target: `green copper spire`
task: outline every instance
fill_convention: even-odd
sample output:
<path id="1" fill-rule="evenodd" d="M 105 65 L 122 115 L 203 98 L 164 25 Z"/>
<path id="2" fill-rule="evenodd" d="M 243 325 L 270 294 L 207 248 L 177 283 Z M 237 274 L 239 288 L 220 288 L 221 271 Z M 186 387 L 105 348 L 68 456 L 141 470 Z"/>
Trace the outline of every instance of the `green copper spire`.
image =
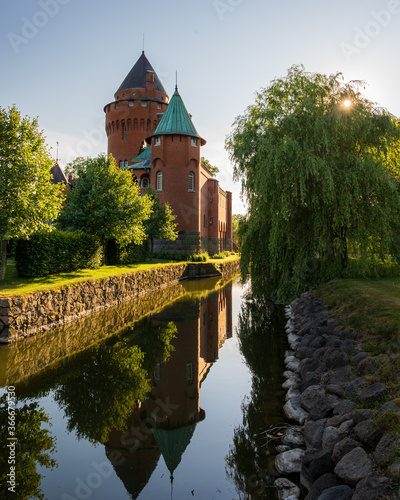
<path id="1" fill-rule="evenodd" d="M 154 133 L 151 137 L 162 135 L 183 135 L 195 137 L 201 140 L 202 146 L 207 142 L 200 137 L 195 127 L 179 93 L 177 87 Z"/>

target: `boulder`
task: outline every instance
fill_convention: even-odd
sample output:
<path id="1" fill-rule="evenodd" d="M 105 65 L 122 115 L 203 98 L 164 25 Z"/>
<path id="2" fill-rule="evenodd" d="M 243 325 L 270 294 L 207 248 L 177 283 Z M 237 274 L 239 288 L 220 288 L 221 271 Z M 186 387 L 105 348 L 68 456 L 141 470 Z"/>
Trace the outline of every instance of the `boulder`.
<path id="1" fill-rule="evenodd" d="M 338 478 L 333 474 L 327 473 L 318 478 L 312 485 L 305 499 L 306 500 L 318 500 L 323 491 L 334 486 L 340 485 Z"/>
<path id="2" fill-rule="evenodd" d="M 299 399 L 301 406 L 307 410 L 311 419 L 316 420 L 323 418 L 329 415 L 338 401 L 338 398 L 335 396 L 330 394 L 326 394 L 325 390 L 319 385 L 315 385 L 307 388 L 301 395 Z"/>
<path id="3" fill-rule="evenodd" d="M 347 414 L 347 419 L 352 420 L 357 424 L 363 421 L 372 419 L 374 412 L 373 410 L 369 409 L 356 409 L 358 410 L 353 410 Z"/>
<path id="4" fill-rule="evenodd" d="M 364 352 L 360 352 L 352 357 L 350 363 L 352 366 L 357 367 L 360 362 L 365 359 L 368 358 L 368 354 Z"/>
<path id="5" fill-rule="evenodd" d="M 366 380 L 365 376 L 361 376 L 353 380 L 346 385 L 344 393 L 344 397 L 349 399 L 354 398 L 356 397 L 358 392 L 366 385 Z"/>
<path id="6" fill-rule="evenodd" d="M 289 474 L 296 473 L 300 472 L 303 456 L 304 458 L 305 451 L 301 449 L 294 449 L 281 453 L 275 457 L 275 466 L 277 470 L 280 474 Z"/>
<path id="7" fill-rule="evenodd" d="M 339 397 L 343 397 L 344 393 L 344 389 L 338 384 L 328 384 L 326 387 L 326 392 L 329 394 L 333 394 L 338 396 Z"/>
<path id="8" fill-rule="evenodd" d="M 328 419 L 321 419 L 316 421 L 310 421 L 304 426 L 303 433 L 307 448 L 318 449 L 322 449 L 322 440 L 323 434 L 327 420 Z"/>
<path id="9" fill-rule="evenodd" d="M 355 424 L 354 420 L 350 419 L 351 420 L 346 420 L 342 422 L 339 426 L 338 431 L 339 438 L 342 439 L 348 437 Z"/>
<path id="10" fill-rule="evenodd" d="M 368 420 L 361 422 L 354 427 L 354 433 L 357 440 L 361 442 L 364 446 L 366 450 L 370 452 L 374 450 L 382 437 L 382 434 L 375 422 L 371 420 Z"/>
<path id="11" fill-rule="evenodd" d="M 340 441 L 339 432 L 337 428 L 332 426 L 329 426 L 324 429 L 322 440 L 322 449 L 333 449 L 336 444 Z"/>
<path id="12" fill-rule="evenodd" d="M 396 448 L 398 449 L 400 446 L 400 440 L 394 432 L 390 432 L 383 435 L 376 447 L 375 451 L 373 454 L 373 459 L 379 466 L 383 467 L 387 465 L 389 461 L 393 460 L 396 455 Z"/>
<path id="13" fill-rule="evenodd" d="M 333 449 L 332 458 L 335 464 L 336 464 L 348 453 L 354 449 L 358 447 L 360 447 L 360 443 L 359 443 L 353 439 L 346 437 L 337 443 Z"/>
<path id="14" fill-rule="evenodd" d="M 343 485 L 335 486 L 327 489 L 323 491 L 321 495 L 319 496 L 318 500 L 351 500 L 353 496 L 353 490 L 349 486 Z"/>
<path id="15" fill-rule="evenodd" d="M 279 500 L 295 500 L 299 499 L 300 495 L 300 488 L 286 478 L 279 478 L 275 480 L 274 485 L 277 490 Z"/>
<path id="16" fill-rule="evenodd" d="M 378 476 L 372 476 L 361 480 L 357 485 L 355 491 L 353 495 L 352 500 L 376 500 L 386 498 L 391 495 L 392 491 L 392 487 L 391 486 L 392 482 L 390 478 Z"/>
<path id="17" fill-rule="evenodd" d="M 382 383 L 375 383 L 357 392 L 357 396 L 360 403 L 365 404 L 370 404 L 374 403 L 382 398 L 387 392 L 387 386 Z"/>
<path id="18" fill-rule="evenodd" d="M 400 462 L 398 461 L 396 461 L 392 463 L 389 468 L 389 473 L 390 477 L 398 483 L 400 482 Z M 399 491 L 399 497 L 400 495 L 400 489 Z"/>
<path id="19" fill-rule="evenodd" d="M 353 410 L 356 405 L 352 400 L 347 399 L 340 401 L 335 407 L 333 411 L 334 416 L 335 415 L 343 415 Z"/>
<path id="20" fill-rule="evenodd" d="M 368 375 L 373 374 L 376 370 L 376 364 L 373 360 L 372 358 L 368 357 L 360 361 L 360 362 L 357 366 L 357 371 L 359 375 Z"/>
<path id="21" fill-rule="evenodd" d="M 343 482 L 351 487 L 355 487 L 357 483 L 372 473 L 372 462 L 363 448 L 358 447 L 346 454 L 337 464 L 334 470 L 335 473 Z"/>
<path id="22" fill-rule="evenodd" d="M 301 446 L 305 444 L 304 436 L 303 435 L 302 430 L 301 428 L 297 426 L 293 426 L 285 431 L 281 439 L 283 444 Z"/>
<path id="23" fill-rule="evenodd" d="M 308 414 L 300 404 L 299 398 L 292 398 L 291 400 L 287 401 L 283 408 L 285 414 L 289 419 L 299 423 L 302 425 L 305 421 L 308 415 Z"/>
<path id="24" fill-rule="evenodd" d="M 313 483 L 324 474 L 333 472 L 334 467 L 334 463 L 332 460 L 332 449 L 324 449 L 322 450 L 310 450 L 306 452 L 302 461 L 300 479 L 302 484 L 309 490 L 310 490 Z"/>
<path id="25" fill-rule="evenodd" d="M 296 397 L 298 399 L 301 394 L 301 393 L 299 389 L 295 387 L 290 387 L 287 392 L 285 396 L 285 400 L 287 401 L 291 399 Z"/>

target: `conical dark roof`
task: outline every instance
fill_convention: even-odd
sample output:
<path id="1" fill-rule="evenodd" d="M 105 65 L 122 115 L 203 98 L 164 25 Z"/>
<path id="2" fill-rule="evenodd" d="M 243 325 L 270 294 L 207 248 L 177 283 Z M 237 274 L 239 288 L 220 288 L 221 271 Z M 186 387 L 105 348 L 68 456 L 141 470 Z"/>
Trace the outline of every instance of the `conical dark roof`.
<path id="1" fill-rule="evenodd" d="M 63 171 L 57 161 L 54 166 L 51 168 L 51 172 L 52 176 L 51 180 L 54 184 L 63 183 L 67 184 L 69 182 L 68 181 Z"/>
<path id="2" fill-rule="evenodd" d="M 117 92 L 127 89 L 134 88 L 146 88 L 146 81 L 147 71 L 151 71 L 155 73 L 154 74 L 155 89 L 164 93 L 167 94 L 161 82 L 150 63 L 146 57 L 144 51 L 143 51 L 141 55 L 120 86 Z"/>

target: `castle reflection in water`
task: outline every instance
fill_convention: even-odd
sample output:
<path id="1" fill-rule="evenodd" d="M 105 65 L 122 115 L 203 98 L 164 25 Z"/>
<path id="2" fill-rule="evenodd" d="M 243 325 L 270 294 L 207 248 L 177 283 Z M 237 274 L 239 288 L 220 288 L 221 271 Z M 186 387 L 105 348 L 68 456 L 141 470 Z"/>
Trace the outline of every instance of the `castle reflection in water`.
<path id="1" fill-rule="evenodd" d="M 173 321 L 177 328 L 176 338 L 172 342 L 174 348 L 167 362 L 157 362 L 153 371 L 150 391 L 146 400 L 141 401 L 129 419 L 125 431 L 111 430 L 105 453 L 131 496 L 135 499 L 148 482 L 162 455 L 173 480 L 174 471 L 180 463 L 183 454 L 190 442 L 197 424 L 206 418 L 205 412 L 200 408 L 200 388 L 212 365 L 219 358 L 219 351 L 226 339 L 232 337 L 232 282 L 221 288 L 217 287 L 209 294 L 200 291 L 196 294 L 196 282 L 189 282 L 184 284 L 190 293 L 184 296 L 158 313 L 152 315 L 152 321 L 158 325 Z"/>

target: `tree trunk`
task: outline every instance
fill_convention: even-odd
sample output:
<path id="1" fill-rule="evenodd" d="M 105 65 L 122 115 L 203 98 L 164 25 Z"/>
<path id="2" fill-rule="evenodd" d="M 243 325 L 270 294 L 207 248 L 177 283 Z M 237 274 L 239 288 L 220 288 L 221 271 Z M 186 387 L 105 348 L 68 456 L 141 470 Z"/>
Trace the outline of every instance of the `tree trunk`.
<path id="1" fill-rule="evenodd" d="M 342 269 L 346 268 L 348 264 L 348 250 L 347 246 L 346 229 L 342 227 L 341 232 L 341 261 Z"/>
<path id="2" fill-rule="evenodd" d="M 0 281 L 4 281 L 5 277 L 6 270 L 7 256 L 7 240 L 3 239 L 2 241 L 1 239 L 1 260 L 0 277 Z"/>

